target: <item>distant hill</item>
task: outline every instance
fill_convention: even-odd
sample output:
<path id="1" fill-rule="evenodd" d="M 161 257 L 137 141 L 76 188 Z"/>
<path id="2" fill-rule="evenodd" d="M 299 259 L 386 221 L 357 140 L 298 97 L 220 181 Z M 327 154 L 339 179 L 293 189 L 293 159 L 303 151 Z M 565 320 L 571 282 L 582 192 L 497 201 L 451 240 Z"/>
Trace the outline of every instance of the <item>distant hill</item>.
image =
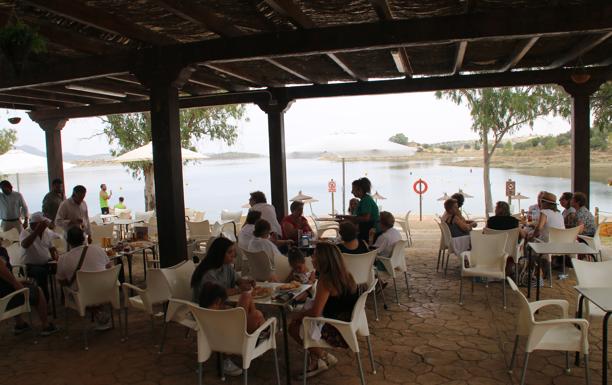
<path id="1" fill-rule="evenodd" d="M 105 160 L 113 158 L 110 154 L 104 154 L 80 155 L 67 152 L 63 152 L 63 157 L 64 161 L 92 160 Z M 46 156 L 46 152 L 35 147 L 28 145 L 24 145 L 22 146 L 15 146 L 15 149 L 19 149 L 25 152 L 35 155 L 42 156 Z"/>

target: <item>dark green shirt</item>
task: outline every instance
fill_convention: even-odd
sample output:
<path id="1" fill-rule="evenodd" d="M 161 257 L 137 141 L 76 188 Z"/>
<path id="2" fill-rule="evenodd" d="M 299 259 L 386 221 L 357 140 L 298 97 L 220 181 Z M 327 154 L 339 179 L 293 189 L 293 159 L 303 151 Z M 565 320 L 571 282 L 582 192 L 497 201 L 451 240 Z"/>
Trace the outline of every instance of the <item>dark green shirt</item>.
<path id="1" fill-rule="evenodd" d="M 374 228 L 376 232 L 380 232 L 379 225 L 379 210 L 377 204 L 369 194 L 366 194 L 361 198 L 355 214 L 357 216 L 370 215 L 370 220 L 363 222 L 359 222 L 359 239 L 368 240 L 369 233 L 370 229 Z"/>

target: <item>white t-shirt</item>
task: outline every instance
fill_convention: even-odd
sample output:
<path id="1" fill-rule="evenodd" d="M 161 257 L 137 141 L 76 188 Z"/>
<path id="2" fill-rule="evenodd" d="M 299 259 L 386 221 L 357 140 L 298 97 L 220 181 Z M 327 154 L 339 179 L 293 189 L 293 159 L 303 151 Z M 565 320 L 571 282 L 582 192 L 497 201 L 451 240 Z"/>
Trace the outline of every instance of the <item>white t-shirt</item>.
<path id="1" fill-rule="evenodd" d="M 254 226 L 253 224 L 245 224 L 241 229 L 238 235 L 238 242 L 241 248 L 247 248 L 250 243 L 250 241 L 254 238 L 253 234 Z"/>
<path id="2" fill-rule="evenodd" d="M 275 208 L 271 205 L 267 203 L 257 203 L 251 207 L 251 210 L 257 211 L 261 212 L 261 219 L 264 219 L 270 223 L 271 227 L 271 232 L 276 233 L 280 237 L 282 237 L 282 229 L 280 224 L 278 221 Z"/>
<path id="3" fill-rule="evenodd" d="M 377 249 L 377 255 L 385 257 L 390 257 L 394 246 L 396 242 L 402 240 L 401 234 L 398 230 L 394 228 L 390 228 L 380 235 L 376 240 L 373 246 Z"/>
<path id="4" fill-rule="evenodd" d="M 540 215 L 544 214 L 547 219 L 545 224 L 540 233 L 540 237 L 539 238 L 546 242 L 548 241 L 549 237 L 549 229 L 552 228 L 561 229 L 565 229 L 564 220 L 562 215 L 560 212 L 549 209 L 540 209 Z"/>
<path id="5" fill-rule="evenodd" d="M 47 263 L 51 258 L 51 254 L 49 249 L 53 247 L 53 239 L 59 238 L 60 236 L 47 228 L 42 234 L 42 236 L 36 236 L 32 244 L 28 248 L 24 248 L 24 263 L 28 264 L 43 265 Z M 20 234 L 20 243 L 34 232 L 31 228 L 25 228 Z"/>
<path id="6" fill-rule="evenodd" d="M 274 261 L 276 256 L 284 257 L 275 244 L 268 239 L 256 237 L 254 237 L 248 245 L 247 251 L 252 252 L 258 252 L 263 251 L 270 259 L 271 265 L 274 266 Z"/>
<path id="7" fill-rule="evenodd" d="M 87 252 L 80 270 L 84 272 L 93 272 L 104 271 L 109 261 L 107 254 L 101 247 L 92 244 L 88 246 Z M 61 280 L 69 280 L 72 276 L 77 267 L 82 251 L 85 246 L 79 246 L 63 254 L 59 258 L 57 268 L 57 278 Z"/>

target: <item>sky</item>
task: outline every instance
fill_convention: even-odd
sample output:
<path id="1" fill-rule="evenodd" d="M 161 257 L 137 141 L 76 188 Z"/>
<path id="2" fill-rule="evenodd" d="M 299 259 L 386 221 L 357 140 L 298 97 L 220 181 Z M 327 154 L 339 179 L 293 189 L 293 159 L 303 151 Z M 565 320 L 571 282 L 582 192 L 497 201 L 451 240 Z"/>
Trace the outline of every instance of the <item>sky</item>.
<path id="1" fill-rule="evenodd" d="M 470 130 L 471 118 L 467 107 L 457 105 L 447 100 L 437 100 L 433 92 L 421 93 L 344 97 L 298 100 L 292 104 L 285 116 L 286 149 L 297 149 L 302 144 L 329 133 L 363 133 L 377 137 L 382 136 L 387 138 L 397 133 L 404 133 L 410 140 L 420 143 L 432 143 L 456 140 L 477 140 L 477 135 Z M 239 136 L 236 144 L 231 147 L 219 142 L 204 141 L 197 144 L 199 152 L 214 153 L 229 151 L 249 152 L 267 154 L 268 148 L 266 115 L 255 105 L 246 105 L 248 121 L 242 121 L 238 123 Z M 62 132 L 63 151 L 81 155 L 109 153 L 110 145 L 104 135 L 94 136 L 102 130 L 103 124 L 99 118 L 70 119 Z M 4 118 L 2 127 L 16 128 L 18 137 L 17 145 L 29 145 L 45 151 L 44 132 L 22 112 L 13 113 L 5 111 L 5 117 L 22 116 L 22 122 L 16 125 L 10 125 Z M 542 135 L 555 135 L 569 130 L 570 122 L 557 118 L 548 117 L 537 121 L 533 130 L 526 126 L 513 136 Z"/>

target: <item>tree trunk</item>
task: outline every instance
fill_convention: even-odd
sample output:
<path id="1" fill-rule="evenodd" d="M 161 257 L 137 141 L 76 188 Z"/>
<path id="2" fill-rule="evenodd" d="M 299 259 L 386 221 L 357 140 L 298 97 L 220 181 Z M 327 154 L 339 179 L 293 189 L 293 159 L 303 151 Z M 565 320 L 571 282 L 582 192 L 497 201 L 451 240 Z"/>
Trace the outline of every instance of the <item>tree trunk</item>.
<path id="1" fill-rule="evenodd" d="M 144 192 L 145 198 L 145 211 L 155 210 L 155 196 L 154 183 L 154 179 L 153 164 L 148 164 L 144 166 L 143 171 L 145 183 L 145 188 Z"/>
<path id="2" fill-rule="evenodd" d="M 492 212 L 493 210 L 490 177 L 490 161 L 489 148 L 488 137 L 485 135 L 483 135 L 482 145 L 483 155 L 483 183 L 484 187 L 485 207 L 485 216 L 488 217 L 488 213 Z"/>

